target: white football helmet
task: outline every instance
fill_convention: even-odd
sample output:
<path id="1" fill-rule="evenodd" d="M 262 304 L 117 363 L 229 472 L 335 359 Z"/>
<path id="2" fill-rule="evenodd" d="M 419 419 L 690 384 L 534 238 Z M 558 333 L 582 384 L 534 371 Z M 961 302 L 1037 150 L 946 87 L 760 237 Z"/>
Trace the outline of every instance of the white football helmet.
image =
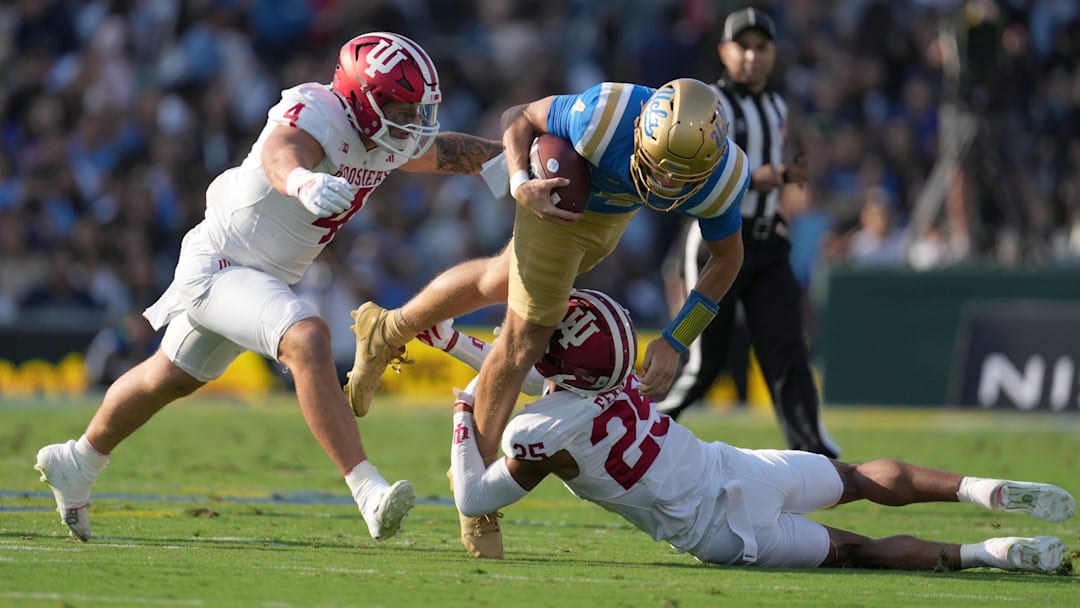
<path id="1" fill-rule="evenodd" d="M 547 351 L 535 367 L 540 374 L 564 388 L 582 396 L 592 396 L 621 387 L 633 370 L 637 357 L 637 345 L 635 329 L 628 312 L 616 301 L 606 294 L 595 290 L 582 289 L 572 291 L 567 311 L 550 340 Z"/>
<path id="2" fill-rule="evenodd" d="M 420 157 L 429 148 L 438 132 L 437 110 L 441 97 L 438 75 L 433 60 L 417 43 L 401 35 L 384 32 L 374 32 L 357 36 L 341 47 L 332 85 L 333 90 L 344 99 L 354 118 L 354 128 L 388 152 L 404 154 L 411 158 Z M 417 105 L 415 113 L 409 112 L 405 120 L 396 122 L 384 114 L 382 108 L 391 101 Z"/>

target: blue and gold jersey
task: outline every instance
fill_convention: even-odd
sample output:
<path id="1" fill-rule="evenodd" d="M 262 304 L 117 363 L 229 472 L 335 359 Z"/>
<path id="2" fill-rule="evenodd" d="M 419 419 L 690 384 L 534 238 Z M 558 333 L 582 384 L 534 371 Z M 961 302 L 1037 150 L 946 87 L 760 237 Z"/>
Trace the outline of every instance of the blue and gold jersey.
<path id="1" fill-rule="evenodd" d="M 632 211 L 643 205 L 630 174 L 630 162 L 633 151 L 635 120 L 655 89 L 639 85 L 607 82 L 592 87 L 580 94 L 555 96 L 547 117 L 547 131 L 568 140 L 589 163 L 592 191 L 587 210 L 600 213 L 624 213 Z M 726 152 L 717 169 L 698 193 L 677 207 L 676 211 L 698 218 L 704 238 L 711 241 L 720 240 L 738 231 L 741 227 L 740 202 L 749 185 L 749 167 L 745 153 L 729 139 Z"/>

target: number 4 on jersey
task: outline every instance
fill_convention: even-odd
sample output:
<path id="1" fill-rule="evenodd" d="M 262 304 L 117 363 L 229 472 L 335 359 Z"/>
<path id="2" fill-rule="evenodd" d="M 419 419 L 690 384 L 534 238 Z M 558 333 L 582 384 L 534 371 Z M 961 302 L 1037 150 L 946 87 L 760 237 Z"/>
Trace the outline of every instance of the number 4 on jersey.
<path id="1" fill-rule="evenodd" d="M 306 106 L 302 103 L 298 103 L 287 110 L 284 114 L 285 118 L 289 119 L 289 124 L 291 127 L 295 127 L 300 115 L 301 110 Z"/>

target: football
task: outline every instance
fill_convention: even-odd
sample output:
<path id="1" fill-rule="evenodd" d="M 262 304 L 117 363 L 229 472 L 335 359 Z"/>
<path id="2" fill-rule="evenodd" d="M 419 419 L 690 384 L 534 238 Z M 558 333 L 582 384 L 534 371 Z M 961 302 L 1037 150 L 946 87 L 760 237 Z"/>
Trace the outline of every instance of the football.
<path id="1" fill-rule="evenodd" d="M 562 176 L 570 181 L 569 185 L 552 190 L 552 200 L 558 208 L 576 212 L 584 212 L 590 196 L 590 175 L 587 161 L 577 153 L 569 141 L 550 134 L 543 134 L 534 140 L 530 156 L 531 173 L 533 177 L 547 179 Z"/>

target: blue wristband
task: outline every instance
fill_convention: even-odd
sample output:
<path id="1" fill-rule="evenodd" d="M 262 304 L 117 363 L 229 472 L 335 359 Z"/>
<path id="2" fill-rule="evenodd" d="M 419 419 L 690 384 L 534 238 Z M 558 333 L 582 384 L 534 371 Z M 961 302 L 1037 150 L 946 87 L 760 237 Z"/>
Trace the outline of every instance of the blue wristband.
<path id="1" fill-rule="evenodd" d="M 704 330 L 716 315 L 718 311 L 718 304 L 696 290 L 692 290 L 677 316 L 662 333 L 662 337 L 679 353 L 685 352 L 693 342 Z"/>

